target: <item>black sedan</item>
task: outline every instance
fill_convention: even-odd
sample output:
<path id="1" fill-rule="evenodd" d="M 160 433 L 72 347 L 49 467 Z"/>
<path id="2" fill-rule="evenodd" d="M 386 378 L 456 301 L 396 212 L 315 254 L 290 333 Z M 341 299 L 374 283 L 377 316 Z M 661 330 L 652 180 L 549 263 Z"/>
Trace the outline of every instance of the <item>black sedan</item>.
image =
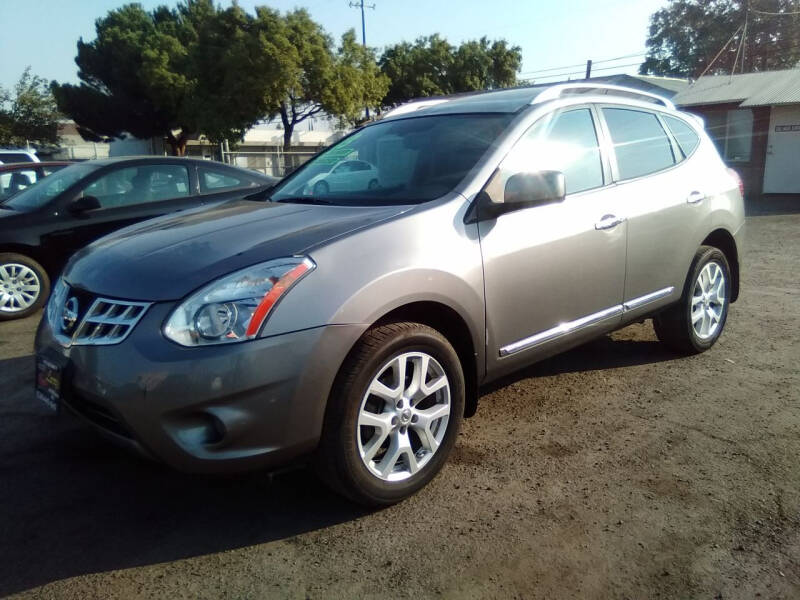
<path id="1" fill-rule="evenodd" d="M 134 223 L 169 213 L 241 196 L 272 186 L 277 180 L 259 173 L 204 160 L 164 157 L 101 159 L 70 165 L 0 203 L 0 321 L 27 316 L 39 308 L 48 298 L 51 279 L 58 274 L 73 253 L 106 234 Z"/>

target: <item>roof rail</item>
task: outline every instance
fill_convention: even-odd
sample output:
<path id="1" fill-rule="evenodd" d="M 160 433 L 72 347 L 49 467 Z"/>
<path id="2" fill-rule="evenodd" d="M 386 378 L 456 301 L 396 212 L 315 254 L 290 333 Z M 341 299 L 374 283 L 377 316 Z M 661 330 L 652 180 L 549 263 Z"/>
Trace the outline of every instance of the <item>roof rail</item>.
<path id="1" fill-rule="evenodd" d="M 617 95 L 638 97 L 641 99 L 662 104 L 666 108 L 675 110 L 675 106 L 671 101 L 659 95 L 633 88 L 599 83 L 568 83 L 566 84 L 557 84 L 544 90 L 531 101 L 531 104 L 537 104 L 562 97 L 574 90 L 580 93 L 583 89 L 587 92 L 593 91 L 598 94 L 607 95 Z"/>

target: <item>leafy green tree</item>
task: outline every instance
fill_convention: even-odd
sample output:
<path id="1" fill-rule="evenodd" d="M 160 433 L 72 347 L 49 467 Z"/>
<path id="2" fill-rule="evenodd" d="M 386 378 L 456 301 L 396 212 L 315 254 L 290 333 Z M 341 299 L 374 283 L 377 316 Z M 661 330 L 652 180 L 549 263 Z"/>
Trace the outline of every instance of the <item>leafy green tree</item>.
<path id="1" fill-rule="evenodd" d="M 269 111 L 270 116 L 279 116 L 284 129 L 284 149 L 290 148 L 294 128 L 305 120 L 321 112 L 353 122 L 358 120 L 365 107 L 378 107 L 388 87 L 388 80 L 378 69 L 373 51 L 358 44 L 353 29 L 342 35 L 341 46 L 334 51 L 332 40 L 304 9 L 297 9 L 287 14 L 284 19 L 284 34 L 293 51 L 282 54 L 279 60 L 283 75 L 279 81 L 284 87 Z M 264 18 L 259 12 L 259 20 Z"/>
<path id="2" fill-rule="evenodd" d="M 285 38 L 272 38 L 256 20 L 235 4 L 224 10 L 215 6 L 211 0 L 188 0 L 174 9 L 161 6 L 148 13 L 138 4 L 125 5 L 96 21 L 96 39 L 88 43 L 78 41 L 79 85 L 53 83 L 51 87 L 61 110 L 75 120 L 82 136 L 95 141 L 132 135 L 141 138 L 164 136 L 176 155 L 184 154 L 187 141 L 193 134 L 204 133 L 210 140 L 237 139 L 266 113 L 276 80 L 282 75 L 275 59 L 289 50 Z"/>
<path id="3" fill-rule="evenodd" d="M 60 116 L 46 80 L 31 74 L 30 68 L 26 68 L 12 93 L 0 88 L 0 146 L 24 146 L 29 143 L 42 146 L 58 144 L 58 123 Z"/>
<path id="4" fill-rule="evenodd" d="M 377 106 L 389 85 L 377 66 L 373 52 L 356 45 L 354 32 L 343 35 L 341 47 L 335 52 L 330 38 L 305 10 L 296 10 L 285 15 L 262 5 L 251 15 L 236 4 L 222 10 L 210 0 L 186 0 L 174 9 L 162 6 L 148 12 L 138 4 L 125 5 L 96 21 L 96 39 L 90 42 L 78 41 L 79 85 L 52 83 L 52 89 L 61 110 L 74 119 L 85 139 L 100 140 L 131 135 L 141 138 L 164 136 L 176 155 L 183 155 L 189 137 L 202 132 L 212 141 L 241 139 L 247 129 L 265 117 L 280 116 L 284 126 L 284 144 L 288 148 L 295 125 L 322 111 L 353 121 L 365 106 Z"/>
<path id="5" fill-rule="evenodd" d="M 669 4 L 652 15 L 647 42 L 648 53 L 639 73 L 646 74 L 687 77 L 699 77 L 719 53 L 725 47 L 707 74 L 731 73 L 735 63 L 737 72 L 748 72 L 792 68 L 800 62 L 800 14 L 800 2 L 794 0 L 671 0 Z M 736 32 L 747 22 L 743 46 L 739 50 L 743 31 Z"/>
<path id="6" fill-rule="evenodd" d="M 516 75 L 521 65 L 521 49 L 517 46 L 510 46 L 505 40 L 489 41 L 486 37 L 462 43 L 459 47 L 454 47 L 437 34 L 429 36 L 419 38 L 413 43 L 403 42 L 387 48 L 380 59 L 381 70 L 389 77 L 391 84 L 383 101 L 385 105 L 392 106 L 414 98 L 478 90 L 493 89 L 517 85 Z"/>

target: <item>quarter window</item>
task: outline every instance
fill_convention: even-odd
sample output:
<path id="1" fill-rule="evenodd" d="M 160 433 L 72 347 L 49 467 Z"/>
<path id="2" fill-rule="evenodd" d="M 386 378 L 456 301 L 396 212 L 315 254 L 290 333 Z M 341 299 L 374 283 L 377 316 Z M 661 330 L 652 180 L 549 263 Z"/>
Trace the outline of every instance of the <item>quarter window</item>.
<path id="1" fill-rule="evenodd" d="M 200 180 L 201 191 L 206 192 L 213 192 L 250 186 L 255 185 L 254 181 L 226 170 L 209 168 L 209 167 L 202 166 L 198 168 Z"/>
<path id="2" fill-rule="evenodd" d="M 699 138 L 695 131 L 685 122 L 677 118 L 664 115 L 663 117 L 669 129 L 675 138 L 684 157 L 688 157 L 695 149 L 699 143 Z"/>
<path id="3" fill-rule="evenodd" d="M 650 174 L 669 167 L 676 163 L 670 141 L 655 114 L 648 112 L 627 109 L 605 108 L 603 112 L 613 142 L 620 179 L 630 179 Z"/>

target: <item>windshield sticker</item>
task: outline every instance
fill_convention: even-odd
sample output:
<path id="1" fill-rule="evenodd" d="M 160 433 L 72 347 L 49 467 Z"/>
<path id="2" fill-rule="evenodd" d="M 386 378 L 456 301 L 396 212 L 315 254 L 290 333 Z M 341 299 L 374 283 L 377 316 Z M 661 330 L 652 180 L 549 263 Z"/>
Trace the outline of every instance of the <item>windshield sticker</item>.
<path id="1" fill-rule="evenodd" d="M 317 164 L 321 164 L 328 165 L 336 163 L 346 158 L 355 151 L 351 146 L 356 140 L 362 136 L 364 130 L 361 130 L 328 151 L 317 159 Z"/>

